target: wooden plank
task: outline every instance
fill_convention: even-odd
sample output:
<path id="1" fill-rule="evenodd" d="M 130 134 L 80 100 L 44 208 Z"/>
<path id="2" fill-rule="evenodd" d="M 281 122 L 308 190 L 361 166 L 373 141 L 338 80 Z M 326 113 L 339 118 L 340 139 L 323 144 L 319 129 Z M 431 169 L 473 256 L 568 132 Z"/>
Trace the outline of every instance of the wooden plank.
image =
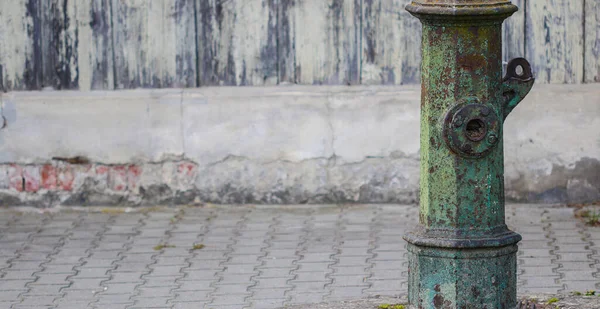
<path id="1" fill-rule="evenodd" d="M 82 90 L 99 89 L 110 89 L 114 88 L 113 75 L 110 4 L 109 0 L 74 1 L 70 0 L 42 0 L 40 7 L 43 9 L 42 20 L 42 35 L 41 40 L 43 71 L 43 87 L 51 87 L 55 89 L 78 89 Z"/>
<path id="2" fill-rule="evenodd" d="M 194 5 L 194 0 L 155 1 L 141 0 L 112 0 L 113 28 L 113 33 L 116 88 L 126 88 L 149 87 L 155 88 L 172 87 L 196 87 L 196 57 Z"/>
<path id="3" fill-rule="evenodd" d="M 198 32 L 199 50 L 198 69 L 200 76 L 200 85 L 270 85 L 278 83 L 277 62 L 277 5 L 279 0 L 198 0 Z"/>
<path id="4" fill-rule="evenodd" d="M 277 36 L 278 78 L 279 83 L 297 83 L 296 76 L 295 47 L 294 36 L 297 29 L 294 18 L 294 6 L 296 1 L 292 0 L 278 0 L 277 7 Z"/>
<path id="5" fill-rule="evenodd" d="M 585 10 L 585 65 L 585 78 L 584 82 L 600 82 L 600 2 L 596 0 L 587 0 Z"/>
<path id="6" fill-rule="evenodd" d="M 0 23 L 0 35 L 4 44 L 0 44 L 0 64 L 3 78 L 2 87 L 6 90 L 35 90 L 47 87 L 58 89 L 112 89 L 112 53 L 110 49 L 110 9 L 107 0 L 76 1 L 58 0 L 14 0 L 20 3 L 8 2 L 0 2 L 0 20 L 7 20 Z"/>
<path id="7" fill-rule="evenodd" d="M 297 28 L 293 36 L 295 67 L 295 78 L 297 83 L 304 84 L 360 84 L 361 42 L 361 0 L 305 0 L 296 2 L 292 9 L 293 23 Z"/>
<path id="8" fill-rule="evenodd" d="M 503 25 L 503 57 L 504 67 L 506 67 L 506 63 L 510 60 L 519 57 L 525 57 L 525 10 L 526 12 L 525 0 L 511 0 L 514 5 L 518 6 L 519 10 L 506 20 Z"/>
<path id="9" fill-rule="evenodd" d="M 77 21 L 73 7 L 73 1 L 70 6 L 68 0 L 42 0 L 39 7 L 42 13 L 42 27 L 41 46 L 43 55 L 42 57 L 43 87 L 51 87 L 55 89 L 78 89 L 78 79 L 77 68 L 78 64 L 77 41 Z"/>
<path id="10" fill-rule="evenodd" d="M 233 61 L 233 31 L 235 28 L 235 19 L 234 10 L 231 3 L 225 6 L 218 0 L 199 0 L 197 16 L 198 20 L 198 64 L 199 82 L 200 86 L 219 85 L 236 85 L 235 63 Z"/>
<path id="11" fill-rule="evenodd" d="M 419 83 L 420 78 L 421 32 L 421 24 L 418 19 L 410 15 L 404 8 L 411 0 L 364 0 L 363 4 L 362 59 L 362 84 L 402 84 Z"/>
<path id="12" fill-rule="evenodd" d="M 41 11 L 37 0 L 16 0 L 12 1 L 0 1 L 0 90 L 5 91 L 17 90 L 40 89 L 42 84 L 42 52 L 40 44 L 41 30 L 42 26 L 40 17 Z"/>
<path id="13" fill-rule="evenodd" d="M 77 50 L 78 72 L 78 82 L 80 90 L 89 90 L 114 89 L 114 73 L 111 19 L 111 13 L 110 0 L 100 0 L 74 1 L 70 0 L 69 5 L 76 3 L 71 11 L 74 12 L 77 19 L 76 29 L 77 39 L 76 46 Z"/>
<path id="14" fill-rule="evenodd" d="M 553 0 L 539 1 L 530 0 L 525 2 L 527 7 L 526 26 L 526 55 L 532 66 L 538 83 L 580 83 L 583 79 L 583 1 L 561 0 Z"/>

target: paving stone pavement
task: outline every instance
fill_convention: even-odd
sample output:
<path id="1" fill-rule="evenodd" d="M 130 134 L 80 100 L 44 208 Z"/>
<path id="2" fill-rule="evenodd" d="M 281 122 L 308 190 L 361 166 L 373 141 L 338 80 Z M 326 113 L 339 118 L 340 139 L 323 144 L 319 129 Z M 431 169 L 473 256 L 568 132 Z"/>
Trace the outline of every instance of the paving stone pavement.
<path id="1" fill-rule="evenodd" d="M 127 212 L 102 209 L 80 211 L 71 209 L 47 212 L 7 209 L 0 211 L 0 308 L 124 308 L 276 308 L 288 305 L 352 299 L 377 295 L 400 296 L 405 294 L 407 287 L 407 256 L 402 235 L 418 221 L 418 209 L 414 206 L 389 205 L 323 206 L 209 206 L 200 207 L 154 208 Z M 523 235 L 519 253 L 519 293 L 562 293 L 600 289 L 600 229 L 586 226 L 575 219 L 571 208 L 539 205 L 508 205 L 507 220 L 510 227 Z"/>

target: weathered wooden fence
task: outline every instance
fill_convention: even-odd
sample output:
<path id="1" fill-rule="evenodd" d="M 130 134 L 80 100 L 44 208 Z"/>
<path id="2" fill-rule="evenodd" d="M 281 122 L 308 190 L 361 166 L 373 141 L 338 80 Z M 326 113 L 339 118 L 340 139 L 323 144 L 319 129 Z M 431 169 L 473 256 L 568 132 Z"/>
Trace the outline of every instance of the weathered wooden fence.
<path id="1" fill-rule="evenodd" d="M 212 85 L 268 85 L 286 83 L 311 84 L 396 84 L 418 83 L 419 78 L 420 23 L 402 9 L 409 0 L 0 0 L 0 87 L 4 90 L 32 90 L 50 87 L 57 89 L 116 89 L 146 87 L 192 87 Z M 518 0 L 513 2 L 522 9 L 505 24 L 505 59 L 524 55 L 532 63 L 539 83 L 577 83 L 600 82 L 600 0 Z"/>

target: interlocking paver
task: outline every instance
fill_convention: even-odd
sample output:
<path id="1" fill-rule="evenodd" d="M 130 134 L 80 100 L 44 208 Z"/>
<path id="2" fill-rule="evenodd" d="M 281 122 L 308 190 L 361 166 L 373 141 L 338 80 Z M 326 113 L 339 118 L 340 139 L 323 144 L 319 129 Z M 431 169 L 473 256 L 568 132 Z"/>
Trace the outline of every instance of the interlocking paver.
<path id="1" fill-rule="evenodd" d="M 16 302 L 19 296 L 23 293 L 27 291 L 23 285 L 22 289 L 8 290 L 0 290 L 0 305 L 5 302 Z"/>
<path id="2" fill-rule="evenodd" d="M 260 268 L 291 268 L 297 260 L 292 258 L 274 259 L 270 258 L 266 258 L 261 261 L 263 262 Z"/>
<path id="3" fill-rule="evenodd" d="M 168 308 L 167 303 L 169 299 L 168 297 L 142 297 L 144 298 L 140 298 L 136 299 L 134 304 L 130 307 L 128 308 Z"/>
<path id="4" fill-rule="evenodd" d="M 143 286 L 145 287 L 140 287 L 137 289 L 139 293 L 136 297 L 140 298 L 141 297 L 169 297 L 171 294 L 172 288 L 168 286 L 161 286 L 153 287 Z"/>
<path id="5" fill-rule="evenodd" d="M 290 293 L 291 301 L 288 303 L 301 304 L 307 304 L 318 303 L 322 302 L 324 298 L 327 294 L 323 293 L 321 292 L 323 291 L 318 292 L 306 293 L 297 291 L 293 291 L 293 293 Z"/>
<path id="6" fill-rule="evenodd" d="M 210 300 L 209 295 L 210 291 L 179 291 L 181 292 L 177 292 L 177 295 L 176 300 L 182 302 L 192 302 L 199 301 L 203 302 L 208 301 Z"/>
<path id="7" fill-rule="evenodd" d="M 83 278 L 79 279 L 78 277 L 78 279 L 73 281 L 73 282 L 69 287 L 69 289 L 74 290 L 100 291 L 101 289 L 101 283 L 106 279 L 100 278 Z"/>
<path id="8" fill-rule="evenodd" d="M 290 282 L 293 287 L 292 291 L 299 293 L 316 292 L 322 292 L 324 291 L 326 286 L 332 283 L 332 279 L 324 281 L 300 282 L 293 282 L 295 281 Z"/>
<path id="9" fill-rule="evenodd" d="M 271 288 L 265 289 L 251 288 L 250 290 L 252 293 L 252 299 L 285 299 L 286 297 L 286 293 L 291 289 L 287 288 Z"/>
<path id="10" fill-rule="evenodd" d="M 72 309 L 91 308 L 88 306 L 89 302 L 71 302 L 69 303 L 60 303 L 56 305 L 55 305 L 53 309 Z"/>
<path id="11" fill-rule="evenodd" d="M 329 270 L 334 268 L 336 265 L 332 266 L 331 267 L 332 263 L 331 261 L 327 262 L 323 262 L 307 263 L 300 261 L 295 265 L 298 265 L 298 270 L 296 271 L 297 273 L 306 272 L 325 272 L 323 271 L 329 272 Z"/>
<path id="12" fill-rule="evenodd" d="M 32 283 L 34 284 L 29 284 L 27 285 L 28 289 L 28 295 L 32 296 L 39 295 L 53 295 L 55 296 L 60 294 L 62 289 L 66 288 L 68 287 L 68 283 L 62 284 L 54 284 L 50 285 L 46 284 L 41 284 L 43 285 Z"/>
<path id="13" fill-rule="evenodd" d="M 179 289 L 178 287 L 177 293 L 181 292 L 182 291 L 202 291 L 202 292 L 206 291 L 210 291 L 214 290 L 213 284 L 216 282 L 212 280 L 197 280 L 195 281 L 186 281 L 180 282 Z"/>
<path id="14" fill-rule="evenodd" d="M 189 281 L 210 280 L 216 280 L 217 278 L 217 274 L 218 270 L 193 270 L 189 269 L 185 271 L 185 276 L 180 280 L 185 281 Z M 242 275 L 243 278 L 248 277 L 247 273 L 244 275 Z M 238 273 L 232 273 L 232 276 L 238 275 Z"/>
<path id="15" fill-rule="evenodd" d="M 131 294 L 116 294 L 104 293 L 99 296 L 98 297 L 98 301 L 96 302 L 96 306 L 101 307 L 105 305 L 127 304 L 133 304 L 133 301 L 129 298 L 131 298 Z"/>
<path id="16" fill-rule="evenodd" d="M 269 289 L 281 287 L 286 287 L 284 286 L 288 285 L 288 281 L 290 281 L 291 277 L 287 276 L 289 277 L 272 278 L 254 277 L 253 280 L 256 281 L 256 286 L 255 284 L 254 288 L 259 289 Z"/>
<path id="17" fill-rule="evenodd" d="M 282 306 L 286 300 L 285 298 L 279 298 L 275 299 L 253 299 L 251 303 L 251 307 L 247 307 L 250 308 L 254 309 L 273 308 L 278 308 Z"/>
<path id="18" fill-rule="evenodd" d="M 114 263 L 114 260 L 110 259 L 95 259 L 89 258 L 91 259 L 86 260 L 82 265 L 86 267 L 93 268 L 101 268 L 112 267 Z"/>
<path id="19" fill-rule="evenodd" d="M 143 281 L 142 276 L 147 272 L 145 272 L 148 266 L 144 267 L 144 271 L 138 272 L 119 272 L 115 271 L 111 272 L 111 276 L 110 281 L 112 283 L 117 283 L 122 282 L 120 283 L 133 282 L 141 282 Z"/>
<path id="20" fill-rule="evenodd" d="M 41 270 L 41 265 L 40 261 L 26 261 L 16 260 L 11 262 L 11 265 L 10 270 Z"/>
<path id="21" fill-rule="evenodd" d="M 329 277 L 333 279 L 333 284 L 332 282 L 331 286 L 338 287 L 365 286 L 368 286 L 367 280 L 368 276 L 357 275 L 339 276 L 333 275 Z"/>
<path id="22" fill-rule="evenodd" d="M 246 300 L 250 294 L 238 294 L 231 292 L 231 293 L 219 295 L 215 296 L 208 306 L 212 306 L 216 308 L 220 308 L 224 305 L 238 305 L 237 309 L 249 304 Z"/>
<path id="23" fill-rule="evenodd" d="M 141 287 L 169 287 L 173 288 L 177 286 L 177 280 L 179 279 L 180 275 L 176 273 L 174 274 L 169 276 L 153 277 L 147 277 L 145 276 L 143 277 L 144 281 L 140 286 Z"/>
<path id="24" fill-rule="evenodd" d="M 124 294 L 131 295 L 140 284 L 139 282 L 129 282 L 123 283 L 107 281 L 102 284 L 104 287 L 103 293 L 110 294 Z"/>
<path id="25" fill-rule="evenodd" d="M 39 308 L 43 306 L 52 306 L 54 301 L 55 297 L 54 295 L 37 295 L 34 297 L 26 297 L 19 305 L 24 307 L 26 306 Z"/>
<path id="26" fill-rule="evenodd" d="M 292 281 L 295 282 L 302 282 L 321 281 L 328 281 L 327 275 L 330 273 L 326 272 L 301 272 L 296 274 Z"/>
<path id="27" fill-rule="evenodd" d="M 63 284 L 67 284 L 67 277 L 70 275 L 60 274 L 52 274 L 36 273 L 37 279 L 35 282 L 37 284 L 44 285 Z"/>
<path id="28" fill-rule="evenodd" d="M 249 294 L 249 288 L 250 288 L 249 284 L 245 283 L 233 284 L 222 284 L 218 283 L 216 284 L 215 285 L 216 289 L 213 294 L 216 295 L 240 294 L 245 294 L 245 293 Z"/>
<path id="29" fill-rule="evenodd" d="M 332 301 L 336 300 L 340 300 L 352 298 L 359 298 L 363 295 L 363 291 L 367 288 L 364 286 L 345 286 L 347 287 L 340 288 L 336 288 L 332 289 L 332 292 L 326 298 L 326 300 Z"/>
<path id="30" fill-rule="evenodd" d="M 353 298 L 371 295 L 396 295 L 406 293 L 408 275 L 406 246 L 400 237 L 414 225 L 418 217 L 418 210 L 413 206 L 365 205 L 361 206 L 277 206 L 198 208 L 171 208 L 158 211 L 109 214 L 87 212 L 57 213 L 50 215 L 24 214 L 8 221 L 0 215 L 0 239 L 0 308 L 71 308 L 255 308 L 275 308 L 283 305 Z M 600 228 L 585 227 L 572 216 L 572 209 L 543 206 L 520 206 L 508 205 L 508 224 L 523 235 L 518 256 L 520 292 L 566 292 L 600 288 Z M 202 249 L 192 250 L 193 244 L 204 244 Z M 176 245 L 156 250 L 158 244 Z"/>

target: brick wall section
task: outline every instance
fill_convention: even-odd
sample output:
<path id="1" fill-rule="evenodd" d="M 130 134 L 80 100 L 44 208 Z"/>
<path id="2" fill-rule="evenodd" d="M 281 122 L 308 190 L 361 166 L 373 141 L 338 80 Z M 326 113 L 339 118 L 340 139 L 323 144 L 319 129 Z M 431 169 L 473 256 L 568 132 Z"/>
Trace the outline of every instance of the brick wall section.
<path id="1" fill-rule="evenodd" d="M 72 164 L 60 161 L 55 161 L 51 163 L 30 165 L 8 164 L 0 165 L 0 206 L 12 206 L 16 204 L 34 206 L 53 206 L 57 204 L 87 205 L 183 203 L 192 201 L 177 201 L 184 192 L 193 191 L 197 174 L 197 164 L 186 161 L 158 163 L 106 165 L 102 164 Z"/>

